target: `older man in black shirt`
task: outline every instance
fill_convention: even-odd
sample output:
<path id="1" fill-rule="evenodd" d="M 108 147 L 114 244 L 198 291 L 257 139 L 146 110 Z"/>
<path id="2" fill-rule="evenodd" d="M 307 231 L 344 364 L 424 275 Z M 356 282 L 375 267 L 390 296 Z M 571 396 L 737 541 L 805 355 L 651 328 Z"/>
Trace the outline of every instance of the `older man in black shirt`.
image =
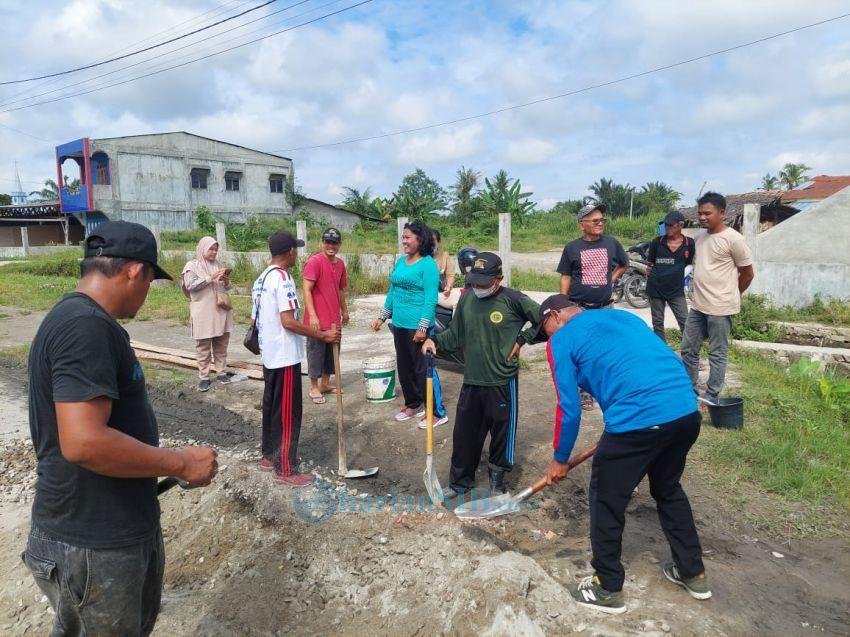
<path id="1" fill-rule="evenodd" d="M 209 484 L 217 470 L 216 451 L 208 447 L 160 448 L 156 418 L 147 397 L 144 376 L 125 331 L 115 319 L 133 318 L 145 301 L 152 279 L 172 278 L 157 265 L 156 242 L 150 230 L 138 224 L 120 221 L 99 225 L 86 240 L 80 281 L 75 291 L 63 297 L 45 317 L 33 341 L 29 359 L 29 414 L 31 434 L 36 453 L 38 477 L 32 511 L 32 527 L 23 559 L 55 611 L 53 635 L 148 635 L 153 629 L 159 609 L 164 563 L 164 554 L 157 498 L 157 476 L 175 476 L 197 485 Z"/>

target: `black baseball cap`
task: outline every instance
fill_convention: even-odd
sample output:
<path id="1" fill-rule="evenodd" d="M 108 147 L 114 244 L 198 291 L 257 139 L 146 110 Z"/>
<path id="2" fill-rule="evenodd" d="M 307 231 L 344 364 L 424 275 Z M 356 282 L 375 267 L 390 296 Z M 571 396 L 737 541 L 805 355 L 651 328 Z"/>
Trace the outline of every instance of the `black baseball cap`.
<path id="1" fill-rule="evenodd" d="M 337 243 L 341 243 L 342 239 L 340 231 L 335 228 L 331 227 L 328 228 L 322 233 L 321 240 L 325 242 Z"/>
<path id="2" fill-rule="evenodd" d="M 171 276 L 157 264 L 158 254 L 156 239 L 151 231 L 146 227 L 140 224 L 126 221 L 109 221 L 97 225 L 89 234 L 84 243 L 84 258 L 101 256 L 132 259 L 146 262 L 153 267 L 156 279 L 165 279 L 172 280 Z"/>
<path id="3" fill-rule="evenodd" d="M 681 212 L 677 211 L 672 211 L 667 214 L 664 219 L 664 225 L 672 225 L 686 222 L 685 221 L 685 217 Z"/>
<path id="4" fill-rule="evenodd" d="M 568 296 L 563 294 L 554 294 L 544 300 L 539 309 L 539 316 L 540 326 L 538 334 L 533 341 L 536 343 L 547 341 L 548 337 L 545 332 L 543 327 L 546 320 L 550 313 L 564 308 L 578 306 L 575 302 L 570 300 Z"/>
<path id="5" fill-rule="evenodd" d="M 499 256 L 491 252 L 481 252 L 474 258 L 472 266 L 466 276 L 466 282 L 473 285 L 486 285 L 492 282 L 493 279 L 502 275 L 502 262 Z"/>
<path id="6" fill-rule="evenodd" d="M 295 247 L 305 247 L 305 241 L 297 239 L 288 231 L 279 231 L 270 236 L 268 242 L 270 253 L 274 256 L 285 253 Z"/>

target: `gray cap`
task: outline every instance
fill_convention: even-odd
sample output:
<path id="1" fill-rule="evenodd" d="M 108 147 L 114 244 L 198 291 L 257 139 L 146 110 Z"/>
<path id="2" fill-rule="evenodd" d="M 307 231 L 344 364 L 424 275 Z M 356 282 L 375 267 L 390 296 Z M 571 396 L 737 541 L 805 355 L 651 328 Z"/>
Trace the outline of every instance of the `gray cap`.
<path id="1" fill-rule="evenodd" d="M 606 211 L 606 206 L 602 203 L 589 203 L 582 207 L 579 211 L 577 215 L 578 221 L 580 221 L 594 211 L 598 210 L 603 213 Z"/>

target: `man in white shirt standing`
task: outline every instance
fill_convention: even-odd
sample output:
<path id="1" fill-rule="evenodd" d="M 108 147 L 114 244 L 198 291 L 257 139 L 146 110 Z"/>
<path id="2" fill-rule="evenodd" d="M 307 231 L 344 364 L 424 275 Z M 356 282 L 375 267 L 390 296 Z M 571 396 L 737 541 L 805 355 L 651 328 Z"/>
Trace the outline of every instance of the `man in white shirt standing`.
<path id="1" fill-rule="evenodd" d="M 716 402 L 724 383 L 732 321 L 732 316 L 740 312 L 741 297 L 754 278 L 753 260 L 749 249 L 742 235 L 724 224 L 726 198 L 717 193 L 707 192 L 697 200 L 699 224 L 708 231 L 696 239 L 692 305 L 686 321 L 681 348 L 681 356 L 695 390 L 697 391 L 699 351 L 703 341 L 709 340 L 709 376 L 704 397 L 709 404 Z"/>
<path id="2" fill-rule="evenodd" d="M 310 336 L 330 343 L 340 341 L 339 328 L 323 331 L 300 322 L 298 315 L 299 306 L 294 280 L 286 270 L 296 263 L 298 247 L 303 247 L 305 243 L 284 230 L 269 237 L 271 264 L 256 280 L 252 289 L 253 306 L 252 318 L 257 326 L 265 384 L 262 405 L 262 435 L 260 469 L 273 471 L 274 481 L 294 487 L 308 486 L 312 481 L 311 475 L 297 473 L 297 449 L 302 417 L 301 361 L 305 354 L 304 336 Z"/>

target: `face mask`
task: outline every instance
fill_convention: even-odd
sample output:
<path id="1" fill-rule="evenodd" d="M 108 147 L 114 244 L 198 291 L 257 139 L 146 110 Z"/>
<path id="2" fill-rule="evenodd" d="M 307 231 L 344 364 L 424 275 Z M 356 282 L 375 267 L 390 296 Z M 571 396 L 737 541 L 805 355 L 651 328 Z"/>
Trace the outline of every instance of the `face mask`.
<path id="1" fill-rule="evenodd" d="M 477 298 L 486 298 L 493 295 L 498 289 L 500 285 L 500 281 L 495 281 L 489 288 L 481 289 L 483 288 L 474 287 L 472 288 L 474 293 Z"/>

